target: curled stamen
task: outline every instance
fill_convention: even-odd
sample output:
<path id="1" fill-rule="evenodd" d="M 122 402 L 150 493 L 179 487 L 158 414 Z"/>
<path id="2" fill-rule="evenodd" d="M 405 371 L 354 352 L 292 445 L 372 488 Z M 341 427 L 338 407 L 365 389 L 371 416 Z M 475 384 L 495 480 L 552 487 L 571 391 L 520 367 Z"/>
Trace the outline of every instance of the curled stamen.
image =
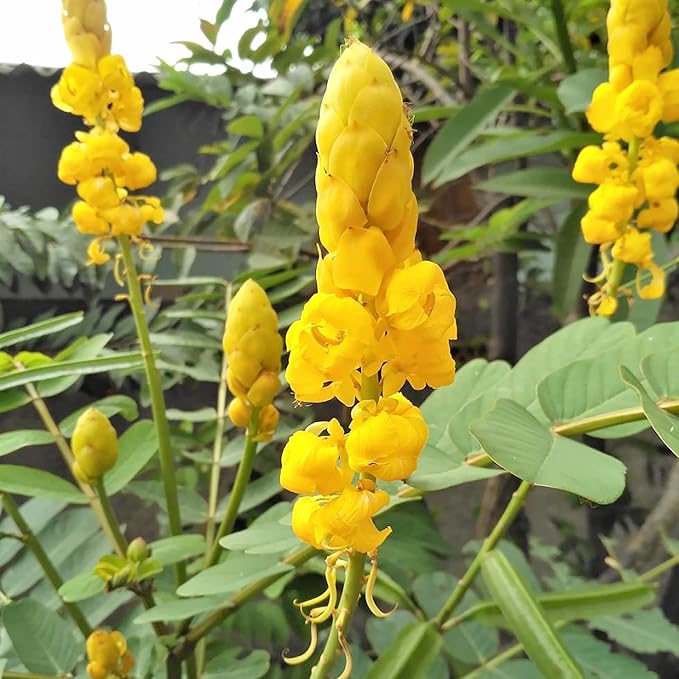
<path id="1" fill-rule="evenodd" d="M 140 259 L 144 261 L 152 258 L 154 254 L 155 248 L 152 243 L 146 240 L 140 238 L 135 242 L 138 246 L 138 251 Z"/>
<path id="2" fill-rule="evenodd" d="M 119 253 L 117 253 L 114 260 L 113 275 L 116 282 L 120 287 L 125 287 L 125 280 L 126 272 L 124 268 L 122 255 Z"/>
<path id="3" fill-rule="evenodd" d="M 398 607 L 398 603 L 396 603 L 390 611 L 384 612 L 379 608 L 374 599 L 374 588 L 376 583 L 378 572 L 378 567 L 376 553 L 370 554 L 371 564 L 370 574 L 367 579 L 365 590 L 365 601 L 370 611 L 378 618 L 384 618 L 388 617 L 395 612 Z"/>
<path id="4" fill-rule="evenodd" d="M 299 600 L 295 599 L 292 604 L 299 608 L 303 614 L 303 609 L 310 607 L 322 602 L 330 596 L 330 590 L 328 587 L 324 592 L 316 597 L 300 602 Z"/>
<path id="5" fill-rule="evenodd" d="M 307 617 L 305 614 L 306 620 L 316 624 L 320 624 L 328 620 L 335 611 L 337 603 L 336 570 L 334 566 L 330 566 L 326 568 L 325 576 L 328 586 L 328 603 L 323 607 L 312 609 Z"/>
<path id="6" fill-rule="evenodd" d="M 343 609 L 337 618 L 336 625 L 338 640 L 345 657 L 345 666 L 341 674 L 336 679 L 348 679 L 351 675 L 353 667 L 353 661 L 350 647 L 343 633 L 347 611 L 346 609 Z"/>
<path id="7" fill-rule="evenodd" d="M 289 665 L 295 665 L 304 663 L 313 655 L 316 649 L 318 636 L 317 631 L 317 626 L 311 621 L 311 638 L 310 643 L 306 651 L 304 651 L 301 655 L 290 657 L 286 656 L 287 649 L 282 653 L 283 661 Z"/>

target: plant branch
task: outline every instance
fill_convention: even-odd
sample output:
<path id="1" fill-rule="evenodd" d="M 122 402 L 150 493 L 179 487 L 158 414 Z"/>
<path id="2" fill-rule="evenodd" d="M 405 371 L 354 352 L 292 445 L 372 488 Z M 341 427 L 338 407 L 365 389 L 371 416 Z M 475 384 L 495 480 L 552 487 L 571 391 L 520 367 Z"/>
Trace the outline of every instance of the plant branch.
<path id="1" fill-rule="evenodd" d="M 98 498 L 105 518 L 108 526 L 115 540 L 117 550 L 120 554 L 125 555 L 127 550 L 127 542 L 122 532 L 118 521 L 105 488 L 105 483 L 102 476 L 97 481 L 95 486 Z"/>
<path id="2" fill-rule="evenodd" d="M 59 573 L 28 524 L 24 519 L 18 507 L 10 496 L 6 494 L 1 494 L 3 508 L 14 522 L 21 533 L 22 539 L 33 554 L 53 588 L 59 595 L 59 589 L 63 585 L 63 581 Z M 63 604 L 85 639 L 92 633 L 92 629 L 78 605 L 72 602 L 64 602 L 60 595 Z M 9 673 L 5 672 L 2 676 L 7 677 Z"/>
<path id="3" fill-rule="evenodd" d="M 568 29 L 567 21 L 562 0 L 551 0 L 551 7 L 556 33 L 566 69 L 571 75 L 577 71 L 577 63 L 574 55 L 573 48 Z"/>
<path id="4" fill-rule="evenodd" d="M 49 675 L 33 673 L 16 672 L 4 670 L 2 674 L 2 679 L 69 679 L 71 675 L 66 674 L 54 675 Z"/>
<path id="5" fill-rule="evenodd" d="M 349 625 L 352 615 L 359 600 L 364 578 L 364 568 L 366 555 L 362 553 L 353 553 L 350 558 L 339 606 L 334 616 L 331 630 L 325 646 L 317 664 L 312 669 L 309 679 L 327 679 L 334 666 L 340 647 L 340 636 Z"/>
<path id="6" fill-rule="evenodd" d="M 434 619 L 437 626 L 441 629 L 448 618 L 459 604 L 478 573 L 485 555 L 492 550 L 504 535 L 522 507 L 528 492 L 532 486 L 530 482 L 522 481 L 519 487 L 513 494 L 511 499 L 502 515 L 476 555 L 462 578 L 459 582 Z"/>
<path id="7" fill-rule="evenodd" d="M 144 310 L 144 305 L 140 283 L 129 238 L 123 234 L 118 239 L 126 271 L 126 278 L 129 295 L 129 304 L 132 311 L 143 356 L 157 437 L 162 479 L 164 487 L 170 531 L 173 536 L 180 535 L 182 531 L 178 494 L 173 455 L 170 443 L 169 426 L 166 414 L 165 402 L 161 379 L 155 360 L 151 343 L 148 325 Z M 175 564 L 176 581 L 180 585 L 186 578 L 186 571 L 184 561 Z"/>
<path id="8" fill-rule="evenodd" d="M 45 428 L 55 438 L 55 444 L 60 452 L 74 480 L 87 498 L 96 517 L 114 550 L 124 557 L 124 552 L 119 552 L 115 537 L 107 521 L 99 500 L 91 487 L 83 483 L 72 474 L 72 467 L 75 460 L 69 445 L 59 427 L 53 418 L 46 403 L 33 384 L 28 383 L 25 388 L 30 397 L 31 401 Z"/>
<path id="9" fill-rule="evenodd" d="M 208 547 L 208 554 L 214 539 L 215 518 L 217 507 L 221 467 L 220 464 L 221 460 L 225 425 L 227 388 L 226 381 L 226 374 L 228 361 L 226 352 L 223 352 L 219 386 L 217 398 L 217 417 L 211 464 L 208 501 L 208 514 L 206 524 L 206 543 Z M 232 287 L 230 283 L 226 288 L 224 301 L 225 309 L 225 318 L 228 314 L 228 310 L 232 293 Z"/>
<path id="10" fill-rule="evenodd" d="M 251 426 L 245 436 L 245 444 L 243 453 L 229 498 L 229 501 L 224 516 L 211 545 L 206 560 L 205 567 L 209 568 L 218 562 L 221 548 L 219 541 L 232 530 L 238 515 L 239 508 L 250 478 L 257 449 L 257 443 L 254 439 L 255 431 L 251 431 L 252 423 L 257 423 L 258 409 L 254 409 L 251 420 Z"/>

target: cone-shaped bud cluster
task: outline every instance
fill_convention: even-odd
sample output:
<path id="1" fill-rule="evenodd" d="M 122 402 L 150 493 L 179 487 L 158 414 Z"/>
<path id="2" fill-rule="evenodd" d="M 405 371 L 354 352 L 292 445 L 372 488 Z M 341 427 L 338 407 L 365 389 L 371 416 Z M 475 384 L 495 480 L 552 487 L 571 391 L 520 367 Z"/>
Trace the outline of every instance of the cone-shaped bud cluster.
<path id="1" fill-rule="evenodd" d="M 72 216 L 79 231 L 97 237 L 88 248 L 89 264 L 103 264 L 110 258 L 101 247 L 102 242 L 113 236 L 141 236 L 145 222 L 161 223 L 165 215 L 156 196 L 134 195 L 130 192 L 149 186 L 156 180 L 156 167 L 146 154 L 131 151 L 127 143 L 117 134 L 120 129 L 133 132 L 140 130 L 144 99 L 121 55 L 110 55 L 110 30 L 106 21 L 106 6 L 104 0 L 63 0 L 63 21 L 66 38 L 73 55 L 74 62 L 66 67 L 51 92 L 53 104 L 61 110 L 82 117 L 86 125 L 94 128 L 90 133 L 76 132 L 77 140 L 64 148 L 58 163 L 58 176 L 65 183 L 77 186 L 79 200 L 73 205 Z"/>
<path id="2" fill-rule="evenodd" d="M 74 476 L 82 482 L 92 485 L 116 464 L 118 452 L 118 441 L 117 434 L 107 417 L 95 408 L 89 408 L 78 419 L 71 440 L 71 446 L 75 461 L 72 468 Z"/>
<path id="3" fill-rule="evenodd" d="M 455 368 L 448 342 L 456 337 L 455 301 L 440 266 L 422 259 L 415 247 L 417 203 L 412 190 L 413 161 L 410 149 L 413 132 L 398 88 L 386 63 L 361 42 L 351 40 L 332 69 L 322 103 L 318 127 L 317 212 L 321 243 L 329 253 L 320 257 L 317 272 L 318 291 L 304 306 L 300 320 L 292 324 L 285 339 L 291 355 L 285 376 L 299 401 L 320 402 L 336 398 L 354 410 L 348 435 L 336 420 L 316 423 L 291 437 L 282 454 L 281 486 L 300 495 L 293 510 L 293 529 L 300 539 L 322 549 L 373 553 L 390 533 L 389 527 L 379 531 L 372 518 L 389 503 L 389 495 L 376 487 L 376 481 L 404 480 L 413 473 L 429 433 L 420 410 L 398 392 L 407 380 L 415 389 L 444 386 L 454 380 Z"/>
<path id="4" fill-rule="evenodd" d="M 269 440 L 273 434 L 278 422 L 278 411 L 272 403 L 281 386 L 279 375 L 281 368 L 282 339 L 278 332 L 278 321 L 277 316 L 264 291 L 254 280 L 249 279 L 240 288 L 233 298 L 229 306 L 223 342 L 223 348 L 227 356 L 227 384 L 234 397 L 230 403 L 227 412 L 234 425 L 248 429 L 257 440 Z"/>
<path id="5" fill-rule="evenodd" d="M 86 642 L 86 650 L 88 661 L 86 671 L 91 679 L 127 679 L 134 666 L 134 659 L 127 647 L 126 639 L 120 632 L 98 629 L 91 633 Z"/>
<path id="6" fill-rule="evenodd" d="M 652 231 L 665 233 L 672 229 L 679 215 L 676 193 L 679 186 L 679 142 L 668 137 L 654 138 L 654 131 L 659 122 L 671 123 L 679 120 L 679 69 L 665 71 L 672 61 L 671 24 L 667 0 L 613 0 L 607 17 L 609 68 L 609 80 L 597 87 L 586 114 L 592 128 L 607 135 L 602 146 L 588 146 L 581 151 L 573 170 L 573 178 L 579 182 L 599 185 L 589 196 L 589 210 L 580 222 L 586 242 L 600 246 L 604 269 L 600 278 L 601 289 L 590 298 L 590 308 L 600 315 L 612 315 L 617 308 L 617 287 L 621 276 L 612 273 L 615 261 L 638 266 L 638 274 L 650 273 L 650 283 L 642 285 L 637 277 L 638 292 L 641 297 L 651 299 L 662 296 L 665 288 L 664 273 L 655 263 L 651 239 Z"/>

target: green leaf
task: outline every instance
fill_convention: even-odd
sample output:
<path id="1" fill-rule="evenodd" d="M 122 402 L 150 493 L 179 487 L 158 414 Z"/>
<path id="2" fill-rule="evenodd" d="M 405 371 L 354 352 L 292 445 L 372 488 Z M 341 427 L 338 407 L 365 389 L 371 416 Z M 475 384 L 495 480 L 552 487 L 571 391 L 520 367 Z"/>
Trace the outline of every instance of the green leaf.
<path id="1" fill-rule="evenodd" d="M 579 148 L 589 144 L 598 144 L 601 140 L 600 135 L 588 133 L 574 132 L 563 130 L 539 134 L 534 131 L 523 132 L 478 144 L 458 156 L 452 161 L 446 164 L 437 175 L 434 182 L 435 186 L 457 179 L 480 167 L 518 158 L 534 156 Z M 429 148 L 437 146 L 435 141 Z"/>
<path id="2" fill-rule="evenodd" d="M 453 383 L 433 391 L 421 406 L 421 411 L 429 427 L 429 442 L 435 446 L 439 444 L 447 429 L 450 422 L 456 418 L 465 406 L 493 387 L 510 372 L 510 365 L 503 361 L 497 361 L 489 362 L 483 359 L 474 359 L 462 367 L 457 373 Z"/>
<path id="3" fill-rule="evenodd" d="M 72 483 L 43 470 L 15 465 L 0 465 L 0 491 L 32 497 L 38 496 L 51 498 L 77 504 L 87 504 L 87 498 Z"/>
<path id="4" fill-rule="evenodd" d="M 286 552 L 292 548 L 299 545 L 299 541 L 292 531 L 289 525 L 283 525 L 279 520 L 289 516 L 291 511 L 291 503 L 283 502 L 275 505 L 254 520 L 247 529 L 235 532 L 221 539 L 219 544 L 227 550 L 236 551 L 243 551 L 248 554 L 258 554 L 281 553 Z"/>
<path id="5" fill-rule="evenodd" d="M 641 372 L 659 399 L 679 399 L 679 380 L 676 378 L 679 373 L 679 347 L 674 347 L 668 350 L 657 352 L 649 355 L 644 358 L 641 363 Z"/>
<path id="6" fill-rule="evenodd" d="M 431 445 L 427 444 L 423 450 L 416 471 L 406 480 L 409 485 L 425 492 L 431 492 L 493 477 L 504 474 L 504 470 L 470 465 L 466 464 L 456 455 Z"/>
<path id="7" fill-rule="evenodd" d="M 578 70 L 577 73 L 565 77 L 561 82 L 557 90 L 557 94 L 564 107 L 566 114 L 582 113 L 587 109 L 591 101 L 594 90 L 597 86 L 607 80 L 608 74 L 606 70 L 598 68 L 589 68 Z"/>
<path id="8" fill-rule="evenodd" d="M 204 536 L 197 534 L 184 534 L 154 541 L 149 545 L 152 557 L 160 562 L 164 567 L 178 562 L 204 553 L 206 549 L 206 545 Z"/>
<path id="9" fill-rule="evenodd" d="M 504 86 L 498 86 L 482 91 L 476 95 L 474 99 L 451 118 L 439 131 L 425 153 L 423 164 L 423 179 L 426 184 L 438 180 L 444 169 L 451 165 L 455 160 L 479 135 L 498 115 L 515 94 L 514 90 Z"/>
<path id="10" fill-rule="evenodd" d="M 76 379 L 80 376 L 123 369 L 130 370 L 143 368 L 143 360 L 139 352 L 128 352 L 95 359 L 55 362 L 39 367 L 18 371 L 0 376 L 0 391 L 28 384 L 56 378 L 65 377 Z"/>
<path id="11" fill-rule="evenodd" d="M 81 508 L 63 512 L 53 519 L 38 535 L 41 544 L 53 564 L 57 568 L 73 553 L 78 552 L 99 530 L 97 522 L 90 508 Z M 26 551 L 8 568 L 4 569 L 1 581 L 3 590 L 11 597 L 16 597 L 21 594 L 40 581 L 44 574 L 39 563 L 30 551 Z"/>
<path id="12" fill-rule="evenodd" d="M 586 202 L 578 202 L 562 224 L 556 238 L 552 290 L 554 308 L 559 317 L 563 318 L 572 311 L 576 304 L 583 284 L 583 274 L 586 270 L 592 246 L 586 243 L 581 234 L 580 222 L 586 211 L 587 207 Z"/>
<path id="13" fill-rule="evenodd" d="M 158 604 L 152 608 L 145 611 L 139 615 L 134 620 L 134 624 L 142 624 L 154 622 L 172 622 L 182 620 L 221 608 L 228 604 L 231 596 L 213 596 L 211 597 L 203 597 L 179 599 L 173 599 Z"/>
<path id="14" fill-rule="evenodd" d="M 658 436 L 675 455 L 679 458 L 679 418 L 668 413 L 662 410 L 650 396 L 641 383 L 627 367 L 621 365 L 620 370 L 621 378 L 629 388 L 636 392 L 641 401 L 641 405 L 648 420 Z"/>
<path id="15" fill-rule="evenodd" d="M 606 585 L 594 585 L 579 589 L 570 589 L 565 591 L 536 594 L 536 599 L 550 622 L 566 622 L 591 619 L 602 616 L 626 613 L 650 604 L 655 600 L 656 586 L 641 582 L 625 582 Z M 473 606 L 467 613 L 471 619 L 493 626 L 502 626 L 501 614 L 497 603 L 485 601 Z"/>
<path id="16" fill-rule="evenodd" d="M 0 434 L 0 457 L 9 454 L 26 447 L 33 446 L 40 446 L 54 443 L 55 439 L 49 432 L 42 430 L 16 430 Z"/>
<path id="17" fill-rule="evenodd" d="M 378 659 L 367 674 L 365 679 L 425 679 L 429 674 L 429 670 L 438 655 L 442 641 L 433 623 L 427 622 L 414 622 L 403 628 L 392 645 Z"/>
<path id="18" fill-rule="evenodd" d="M 123 395 L 113 395 L 93 402 L 77 410 L 62 420 L 59 424 L 59 428 L 65 437 L 70 438 L 73 432 L 76 423 L 81 414 L 91 407 L 94 407 L 109 418 L 119 414 L 128 421 L 133 421 L 139 417 L 137 403 L 130 397 Z"/>
<path id="19" fill-rule="evenodd" d="M 204 679 L 221 679 L 225 677 L 232 679 L 259 679 L 268 673 L 270 665 L 270 658 L 268 653 L 262 649 L 251 651 L 246 657 L 238 658 L 242 650 L 232 648 L 225 651 L 210 660 L 205 667 Z"/>
<path id="20" fill-rule="evenodd" d="M 223 0 L 216 15 L 215 24 L 220 27 L 224 22 L 228 20 L 235 5 L 238 0 Z"/>
<path id="21" fill-rule="evenodd" d="M 63 583 L 59 590 L 59 594 L 65 602 L 77 602 L 91 598 L 104 592 L 104 581 L 98 576 L 90 572 L 86 572 L 72 578 Z"/>
<path id="22" fill-rule="evenodd" d="M 277 557 L 270 558 L 259 555 L 250 555 L 238 552 L 229 554 L 224 561 L 201 572 L 180 586 L 177 592 L 180 596 L 205 596 L 235 592 L 257 580 L 270 576 L 279 575 L 294 569 L 291 565 L 280 562 Z"/>
<path id="23" fill-rule="evenodd" d="M 115 466 L 103 476 L 108 495 L 113 495 L 125 489 L 128 483 L 133 480 L 154 455 L 158 447 L 155 426 L 151 420 L 140 420 L 127 429 L 118 441 L 118 458 Z"/>
<path id="24" fill-rule="evenodd" d="M 49 498 L 37 497 L 28 500 L 21 505 L 21 513 L 25 521 L 36 535 L 64 509 L 67 503 Z M 0 540 L 0 567 L 4 566 L 21 550 L 24 545 L 20 540 Z M 7 517 L 0 522 L 0 533 L 18 533 L 18 529 L 10 517 Z"/>
<path id="25" fill-rule="evenodd" d="M 472 424 L 470 428 L 472 434 L 496 464 L 518 477 L 537 485 L 555 488 L 576 494 L 599 504 L 609 504 L 620 496 L 625 487 L 625 466 L 618 460 L 578 442 L 555 435 L 519 404 L 507 399 L 500 399 L 492 410 L 483 419 Z"/>
<path id="26" fill-rule="evenodd" d="M 74 312 L 45 320 L 17 329 L 5 332 L 0 334 L 0 348 L 4 348 L 22 342 L 27 342 L 47 335 L 56 333 L 80 323 L 83 319 L 83 312 Z"/>
<path id="27" fill-rule="evenodd" d="M 635 652 L 647 654 L 662 652 L 668 652 L 674 655 L 679 655 L 679 629 L 667 620 L 659 607 L 654 609 L 637 611 L 628 616 L 609 616 L 593 620 L 589 623 L 592 628 L 603 632 L 613 641 Z"/>
<path id="28" fill-rule="evenodd" d="M 56 613 L 34 600 L 26 599 L 7 605 L 3 610 L 3 625 L 21 662 L 29 672 L 52 675 L 69 673 L 82 654 L 82 641 L 76 638 L 71 623 L 62 619 Z"/>
<path id="29" fill-rule="evenodd" d="M 610 646 L 586 631 L 578 628 L 572 627 L 561 632 L 561 638 L 584 671 L 590 676 L 600 679 L 658 679 L 658 675 L 648 670 L 645 665 L 635 658 L 621 653 L 613 653 Z"/>
<path id="30" fill-rule="evenodd" d="M 583 675 L 576 663 L 545 616 L 543 610 L 530 593 L 524 582 L 501 551 L 493 550 L 483 560 L 481 569 L 484 581 L 493 598 L 497 603 L 505 618 L 528 656 L 535 664 L 545 677 L 551 677 L 563 679 L 584 679 Z"/>
<path id="31" fill-rule="evenodd" d="M 255 115 L 245 115 L 235 119 L 228 124 L 226 129 L 230 134 L 260 139 L 264 136 L 264 126 L 261 119 Z"/>
<path id="32" fill-rule="evenodd" d="M 586 199 L 592 191 L 592 187 L 576 183 L 572 178 L 569 170 L 563 168 L 545 167 L 534 167 L 498 175 L 475 184 L 476 189 L 524 197 L 579 199 Z"/>

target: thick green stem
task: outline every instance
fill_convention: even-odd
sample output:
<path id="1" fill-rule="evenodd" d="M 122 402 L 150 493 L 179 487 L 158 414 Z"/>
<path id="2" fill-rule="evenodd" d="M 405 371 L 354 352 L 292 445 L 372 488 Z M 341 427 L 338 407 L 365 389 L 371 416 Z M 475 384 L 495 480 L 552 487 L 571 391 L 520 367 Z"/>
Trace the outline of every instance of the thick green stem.
<path id="1" fill-rule="evenodd" d="M 251 426 L 245 436 L 245 444 L 243 453 L 229 498 L 227 508 L 209 551 L 206 561 L 206 568 L 212 566 L 217 563 L 221 548 L 219 544 L 220 539 L 226 535 L 232 530 L 238 515 L 239 508 L 250 478 L 258 443 L 253 439 L 257 431 L 251 431 L 253 422 L 257 423 L 258 411 L 256 410 L 252 414 Z"/>
<path id="2" fill-rule="evenodd" d="M 504 512 L 469 566 L 466 572 L 433 620 L 440 629 L 459 604 L 480 570 L 483 559 L 487 553 L 493 549 L 504 535 L 519 512 L 532 485 L 528 481 L 523 481 L 514 493 Z"/>
<path id="3" fill-rule="evenodd" d="M 26 385 L 26 390 L 30 397 L 33 405 L 47 431 L 54 437 L 55 443 L 71 473 L 73 464 L 75 460 L 69 445 L 51 414 L 45 402 L 39 394 L 34 385 L 30 383 Z M 96 517 L 113 548 L 118 551 L 115 538 L 107 522 L 102 508 L 98 499 L 90 486 L 73 477 L 83 493 L 88 499 L 91 507 Z M 119 553 L 123 556 L 124 552 Z"/>
<path id="4" fill-rule="evenodd" d="M 23 540 L 40 565 L 45 575 L 57 593 L 63 584 L 63 580 L 40 543 L 23 517 L 18 507 L 9 495 L 1 494 L 2 505 L 7 513 L 15 523 L 21 534 Z M 79 607 L 74 603 L 63 602 L 64 606 L 81 632 L 85 639 L 91 634 L 92 629 Z M 6 671 L 3 676 L 9 676 Z"/>
<path id="5" fill-rule="evenodd" d="M 188 631 L 184 638 L 184 642 L 175 649 L 175 654 L 182 658 L 187 656 L 192 650 L 196 643 L 206 636 L 209 632 L 238 610 L 242 605 L 284 576 L 287 573 L 278 573 L 260 579 L 237 592 L 225 606 L 209 616 L 199 624 Z M 304 547 L 294 552 L 282 560 L 282 563 L 295 567 L 299 567 L 318 553 L 314 547 Z"/>
<path id="6" fill-rule="evenodd" d="M 2 674 L 2 679 L 69 679 L 70 675 L 49 675 L 34 673 L 16 672 L 4 670 Z"/>
<path id="7" fill-rule="evenodd" d="M 331 631 L 318 662 L 313 668 L 310 675 L 310 679 L 327 679 L 335 664 L 344 632 L 348 627 L 354 611 L 359 600 L 364 578 L 364 568 L 366 555 L 361 553 L 354 553 L 350 558 L 339 606 L 335 615 Z"/>
<path id="8" fill-rule="evenodd" d="M 109 498 L 106 492 L 105 485 L 103 477 L 100 477 L 97 481 L 95 486 L 100 504 L 107 523 L 116 543 L 117 550 L 120 554 L 125 555 L 127 550 L 127 542 L 121 530 L 120 525 L 115 514 Z"/>
<path id="9" fill-rule="evenodd" d="M 170 443 L 169 425 L 167 420 L 165 402 L 160 374 L 156 365 L 147 322 L 144 310 L 144 304 L 141 287 L 129 238 L 121 235 L 118 239 L 125 267 L 130 306 L 132 311 L 143 356 L 157 437 L 161 472 L 165 494 L 170 531 L 173 536 L 180 535 L 182 531 L 178 494 L 173 455 Z M 179 562 L 175 567 L 177 584 L 181 584 L 186 578 L 185 562 Z"/>
<path id="10" fill-rule="evenodd" d="M 562 0 L 551 0 L 551 8 L 556 32 L 564 62 L 567 71 L 572 74 L 577 71 L 577 63 L 574 54 L 572 44 L 568 30 L 568 26 L 563 5 Z"/>
<path id="11" fill-rule="evenodd" d="M 208 515 L 206 523 L 206 541 L 209 551 L 214 539 L 215 518 L 218 499 L 221 468 L 220 464 L 222 453 L 223 441 L 225 425 L 227 393 L 226 376 L 228 359 L 225 351 L 223 355 L 217 399 L 217 417 L 211 465 L 208 500 Z M 225 295 L 225 315 L 227 314 L 231 295 L 231 285 L 228 284 Z"/>

